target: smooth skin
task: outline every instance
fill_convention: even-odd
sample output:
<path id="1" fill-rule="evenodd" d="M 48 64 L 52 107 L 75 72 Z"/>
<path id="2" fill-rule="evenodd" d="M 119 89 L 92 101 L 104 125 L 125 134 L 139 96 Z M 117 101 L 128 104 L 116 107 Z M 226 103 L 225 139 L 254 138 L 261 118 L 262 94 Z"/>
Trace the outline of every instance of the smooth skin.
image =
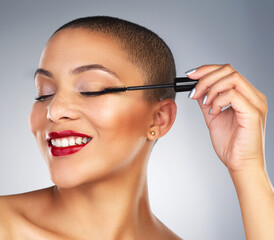
<path id="1" fill-rule="evenodd" d="M 79 92 L 88 89 L 95 80 L 113 86 L 120 84 L 131 85 L 142 85 L 145 79 L 140 70 L 129 61 L 124 51 L 114 42 L 104 35 L 77 29 L 67 29 L 59 32 L 50 39 L 42 55 L 39 67 L 49 71 L 52 75 L 36 74 L 36 84 L 39 95 L 54 94 L 44 101 L 34 103 L 30 117 L 30 126 L 42 154 L 48 165 L 51 177 L 56 186 L 28 193 L 0 197 L 0 239 L 76 239 L 104 239 L 108 240 L 117 239 L 155 239 L 159 240 L 180 239 L 159 221 L 150 210 L 147 187 L 146 169 L 149 156 L 156 140 L 166 134 L 171 127 L 176 116 L 176 104 L 170 99 L 159 102 L 148 102 L 144 99 L 141 91 L 107 95 L 90 98 L 82 96 Z M 221 160 L 227 167 L 235 185 L 241 207 L 247 239 L 272 239 L 274 226 L 274 203 L 273 190 L 265 169 L 264 148 L 264 133 L 267 108 L 265 96 L 256 89 L 229 65 L 207 65 L 199 68 L 188 76 L 193 79 L 199 79 L 193 99 L 197 99 L 204 115 L 215 151 Z M 62 157 L 53 157 L 48 150 L 46 136 L 50 131 L 72 130 L 84 133 L 94 138 L 87 146 L 77 153 Z M 88 64 L 99 64 L 112 71 L 115 75 L 96 69 L 73 74 L 73 69 Z M 221 107 L 231 104 L 231 108 L 220 113 Z M 202 104 L 203 97 L 207 93 L 207 103 Z M 208 110 L 212 108 L 210 116 Z"/>

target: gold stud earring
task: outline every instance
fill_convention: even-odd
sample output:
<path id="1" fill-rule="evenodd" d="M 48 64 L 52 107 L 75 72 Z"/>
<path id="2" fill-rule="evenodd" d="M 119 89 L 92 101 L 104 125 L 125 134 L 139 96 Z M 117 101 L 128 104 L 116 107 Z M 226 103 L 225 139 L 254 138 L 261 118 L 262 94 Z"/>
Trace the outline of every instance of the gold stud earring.
<path id="1" fill-rule="evenodd" d="M 150 132 L 153 137 L 155 135 L 155 131 L 152 131 Z"/>

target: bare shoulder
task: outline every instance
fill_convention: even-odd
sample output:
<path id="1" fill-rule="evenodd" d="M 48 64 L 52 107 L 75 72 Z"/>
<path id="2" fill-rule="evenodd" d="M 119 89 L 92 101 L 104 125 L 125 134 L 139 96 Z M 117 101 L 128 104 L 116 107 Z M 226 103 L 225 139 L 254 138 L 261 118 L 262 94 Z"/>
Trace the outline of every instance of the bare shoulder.
<path id="1" fill-rule="evenodd" d="M 42 206 L 44 205 L 50 200 L 52 191 L 52 187 L 48 187 L 48 188 L 41 189 L 33 191 L 22 193 L 3 196 L 0 196 L 0 209 L 4 211 L 5 212 L 7 216 L 18 213 L 23 213 L 23 212 L 32 210 L 39 205 Z"/>
<path id="2" fill-rule="evenodd" d="M 49 199 L 50 188 L 42 189 L 30 192 L 23 193 L 3 196 L 0 196 L 0 239 L 16 239 L 14 229 L 18 229 L 18 226 L 22 226 L 26 221 L 23 220 L 26 219 L 27 213 L 32 212 L 40 208 L 37 206 L 40 206 L 47 201 L 47 196 Z"/>
<path id="3" fill-rule="evenodd" d="M 10 223 L 11 225 L 10 218 L 10 213 L 11 211 L 8 204 L 7 198 L 4 196 L 0 196 L 0 239 L 9 239 L 11 238 L 10 231 Z"/>

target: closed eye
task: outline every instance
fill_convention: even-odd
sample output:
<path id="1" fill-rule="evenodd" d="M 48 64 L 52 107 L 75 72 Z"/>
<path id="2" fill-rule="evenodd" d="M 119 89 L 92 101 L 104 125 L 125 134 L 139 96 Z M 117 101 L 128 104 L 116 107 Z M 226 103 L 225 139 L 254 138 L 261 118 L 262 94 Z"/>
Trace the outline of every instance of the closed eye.
<path id="1" fill-rule="evenodd" d="M 86 96 L 98 96 L 108 93 L 103 90 L 101 91 L 94 91 L 84 92 L 80 92 L 81 95 Z"/>
<path id="2" fill-rule="evenodd" d="M 121 87 L 119 88 L 106 88 L 100 91 L 94 91 L 80 92 L 81 95 L 86 96 L 98 96 L 111 93 L 124 92 L 126 91 L 126 89 L 125 87 Z M 43 101 L 49 98 L 55 94 L 51 94 L 49 95 L 45 95 L 39 96 L 34 99 L 37 101 Z"/>
<path id="3" fill-rule="evenodd" d="M 39 96 L 34 99 L 37 101 L 43 101 L 52 96 L 54 95 L 52 94 L 48 95 L 45 95 Z"/>
<path id="4" fill-rule="evenodd" d="M 99 96 L 105 94 L 113 93 L 122 92 L 126 91 L 126 88 L 124 87 L 118 87 L 114 88 L 106 88 L 100 91 L 95 91 L 81 92 L 81 95 L 86 96 Z"/>

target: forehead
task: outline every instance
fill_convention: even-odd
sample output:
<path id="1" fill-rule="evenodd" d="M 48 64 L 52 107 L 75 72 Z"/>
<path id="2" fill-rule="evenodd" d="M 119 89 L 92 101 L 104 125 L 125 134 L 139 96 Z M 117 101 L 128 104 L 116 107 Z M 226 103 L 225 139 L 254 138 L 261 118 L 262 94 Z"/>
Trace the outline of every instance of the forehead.
<path id="1" fill-rule="evenodd" d="M 123 80 L 127 80 L 131 79 L 135 81 L 135 83 L 143 83 L 142 74 L 136 66 L 130 62 L 127 54 L 115 40 L 105 34 L 77 28 L 75 29 L 63 29 L 52 36 L 46 45 L 41 57 L 39 67 L 40 68 L 46 69 L 56 74 L 65 74 L 79 66 L 94 64 L 99 64 L 109 69 L 114 72 Z"/>

